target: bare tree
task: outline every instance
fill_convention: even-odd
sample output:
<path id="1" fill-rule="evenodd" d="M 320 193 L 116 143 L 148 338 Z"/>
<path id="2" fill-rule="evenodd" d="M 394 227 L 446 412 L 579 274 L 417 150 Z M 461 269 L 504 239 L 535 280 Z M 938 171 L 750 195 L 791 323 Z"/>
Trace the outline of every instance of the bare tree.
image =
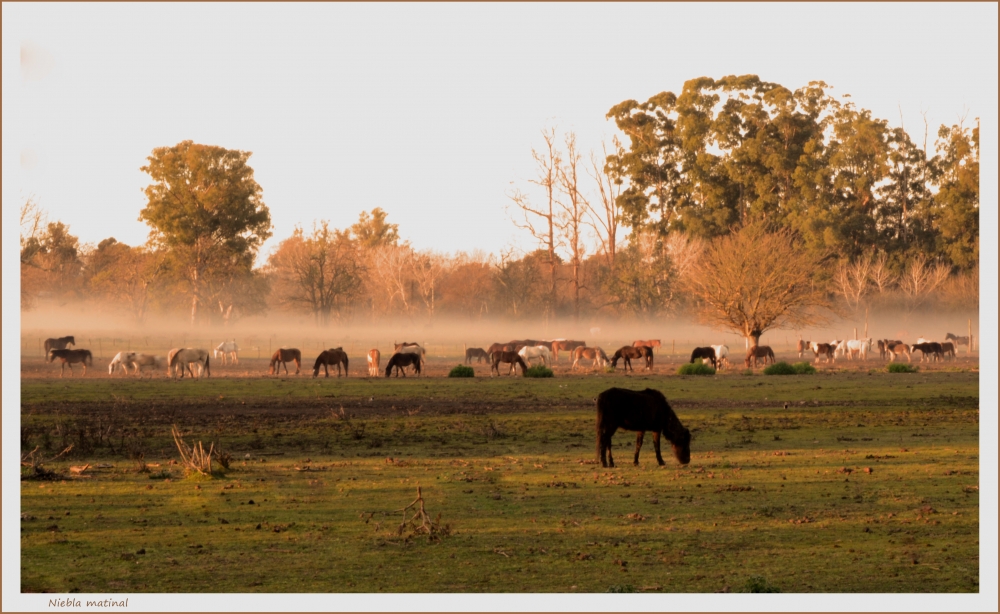
<path id="1" fill-rule="evenodd" d="M 864 253 L 853 262 L 843 261 L 835 269 L 833 277 L 839 291 L 853 308 L 857 309 L 862 299 L 868 292 L 870 284 L 870 278 L 875 258 L 874 249 Z"/>
<path id="2" fill-rule="evenodd" d="M 560 210 L 557 218 L 556 225 L 570 250 L 572 273 L 574 316 L 574 321 L 578 323 L 580 314 L 581 264 L 586 248 L 582 240 L 584 217 L 590 205 L 579 189 L 579 167 L 581 158 L 576 148 L 576 135 L 572 132 L 565 134 L 566 160 L 558 169 L 560 187 L 565 200 L 557 200 Z"/>
<path id="3" fill-rule="evenodd" d="M 367 279 L 373 316 L 399 310 L 405 314 L 410 314 L 412 309 L 410 298 L 412 296 L 410 256 L 411 249 L 407 243 L 403 245 L 385 245 L 368 250 L 366 260 L 369 264 L 367 271 Z"/>
<path id="4" fill-rule="evenodd" d="M 951 269 L 946 265 L 939 263 L 932 263 L 924 254 L 918 254 L 911 259 L 899 280 L 899 286 L 911 304 L 918 304 L 924 300 L 948 279 Z"/>
<path id="5" fill-rule="evenodd" d="M 542 152 L 532 148 L 532 156 L 537 164 L 538 178 L 528 181 L 543 188 L 548 205 L 537 209 L 530 201 L 527 195 L 516 189 L 508 196 L 521 211 L 524 221 L 512 220 L 517 227 L 528 231 L 547 249 L 550 278 L 550 283 L 547 310 L 549 316 L 554 315 L 556 306 L 556 258 L 555 251 L 558 245 L 555 232 L 555 192 L 557 188 L 558 174 L 561 163 L 561 158 L 555 144 L 556 132 L 554 128 L 541 131 L 546 146 Z"/>
<path id="6" fill-rule="evenodd" d="M 885 293 L 894 284 L 897 279 L 897 275 L 892 271 L 888 263 L 888 253 L 884 251 L 880 250 L 873 259 L 869 273 L 869 279 L 880 295 Z"/>
<path id="7" fill-rule="evenodd" d="M 40 250 L 40 241 L 47 221 L 47 217 L 45 212 L 33 197 L 28 197 L 20 208 L 20 263 L 28 265 L 32 264 L 33 256 Z"/>
<path id="8" fill-rule="evenodd" d="M 831 307 L 824 288 L 816 287 L 812 274 L 822 266 L 822 258 L 811 254 L 804 249 L 794 233 L 789 228 L 772 231 L 759 222 L 735 229 L 728 235 L 717 238 L 707 247 L 701 261 L 690 270 L 684 281 L 693 298 L 702 303 L 696 314 L 705 325 L 726 329 L 744 336 L 752 346 L 758 344 L 761 335 L 768 330 L 818 325 L 827 321 Z"/>
<path id="9" fill-rule="evenodd" d="M 597 183 L 602 206 L 600 212 L 587 201 L 586 207 L 591 214 L 589 224 L 594 228 L 609 268 L 614 269 L 617 247 L 617 236 L 621 210 L 619 204 L 619 198 L 622 188 L 622 182 L 614 176 L 606 161 L 608 157 L 606 144 L 602 144 L 604 156 L 604 162 L 599 163 L 592 152 L 591 156 L 592 176 Z M 612 140 L 617 156 L 622 156 L 624 151 L 617 136 Z"/>
<path id="10" fill-rule="evenodd" d="M 438 284 L 447 273 L 450 267 L 450 261 L 446 256 L 430 251 L 426 252 L 412 252 L 410 259 L 411 274 L 416 284 L 420 298 L 424 304 L 429 317 L 433 318 L 435 314 L 436 289 Z"/>
<path id="11" fill-rule="evenodd" d="M 664 240 L 664 245 L 670 260 L 671 267 L 677 278 L 684 279 L 697 264 L 700 260 L 705 249 L 705 241 L 697 237 L 692 237 L 679 232 L 673 232 Z"/>

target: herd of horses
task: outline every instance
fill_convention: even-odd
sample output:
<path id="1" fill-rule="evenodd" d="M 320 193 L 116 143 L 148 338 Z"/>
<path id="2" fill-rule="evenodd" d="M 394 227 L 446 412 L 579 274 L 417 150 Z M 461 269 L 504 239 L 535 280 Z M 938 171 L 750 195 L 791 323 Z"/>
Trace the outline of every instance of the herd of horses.
<path id="1" fill-rule="evenodd" d="M 881 339 L 875 340 L 868 338 L 857 340 L 833 340 L 827 343 L 799 340 L 797 346 L 798 355 L 800 359 L 808 350 L 814 353 L 816 363 L 822 358 L 831 363 L 841 356 L 851 360 L 855 359 L 866 360 L 873 347 L 877 347 L 880 359 L 884 360 L 895 361 L 897 357 L 906 356 L 907 362 L 911 361 L 913 355 L 920 351 L 920 362 L 943 360 L 948 356 L 957 361 L 957 346 L 969 344 L 969 338 L 956 336 L 947 332 L 945 342 L 936 342 L 920 337 L 915 344 L 907 344 L 900 340 Z"/>
<path id="2" fill-rule="evenodd" d="M 653 369 L 654 349 L 662 346 L 659 339 L 637 340 L 616 350 L 611 357 L 600 347 L 587 345 L 585 341 L 562 339 L 544 340 L 525 339 L 492 344 L 487 348 L 465 347 L 465 364 L 489 362 L 491 375 L 501 376 L 501 366 L 506 365 L 511 376 L 519 366 L 523 377 L 535 362 L 548 367 L 559 360 L 559 352 L 569 353 L 572 371 L 582 368 L 581 361 L 590 361 L 591 369 L 607 368 L 617 369 L 618 363 L 623 361 L 625 374 L 634 370 L 632 360 L 639 360 L 645 370 Z M 838 357 L 865 360 L 876 346 L 881 359 L 893 361 L 904 355 L 909 363 L 919 350 L 921 361 L 942 360 L 949 356 L 957 360 L 957 347 L 970 344 L 969 338 L 947 333 L 942 343 L 920 337 L 914 345 L 888 339 L 833 340 L 827 343 L 799 340 L 797 346 L 798 357 L 811 352 L 817 362 L 824 359 L 831 364 Z M 226 364 L 239 364 L 239 345 L 234 340 L 221 342 L 212 352 L 195 348 L 173 348 L 165 359 L 155 355 L 126 351 L 116 353 L 109 366 L 109 373 L 140 374 L 147 369 L 166 369 L 168 376 L 185 378 L 185 373 L 195 378 L 210 376 L 210 356 Z M 382 371 L 380 350 L 372 349 L 367 353 L 368 376 L 405 377 L 407 369 L 420 376 L 426 359 L 426 350 L 417 342 L 394 343 L 394 351 Z M 48 362 L 61 361 L 60 378 L 68 365 L 72 374 L 74 364 L 82 364 L 84 376 L 93 362 L 92 353 L 86 349 L 68 349 L 76 343 L 73 336 L 45 339 L 44 346 Z M 320 368 L 328 378 L 331 368 L 336 368 L 338 377 L 348 375 L 349 359 L 342 346 L 321 351 L 313 365 L 313 377 L 318 377 Z M 729 366 L 729 349 L 725 344 L 694 348 L 690 357 L 691 364 L 700 359 L 718 370 Z M 277 375 L 283 367 L 286 375 L 290 374 L 288 363 L 294 363 L 296 376 L 301 373 L 302 355 L 298 348 L 280 348 L 272 354 L 268 374 Z M 746 368 L 775 362 L 774 351 L 768 346 L 753 345 L 747 351 L 744 361 Z"/>

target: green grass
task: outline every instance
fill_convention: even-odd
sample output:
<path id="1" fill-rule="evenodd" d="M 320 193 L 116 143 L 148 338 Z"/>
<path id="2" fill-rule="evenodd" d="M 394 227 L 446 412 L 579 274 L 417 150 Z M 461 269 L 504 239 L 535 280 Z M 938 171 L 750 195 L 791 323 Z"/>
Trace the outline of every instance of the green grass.
<path id="1" fill-rule="evenodd" d="M 21 482 L 22 591 L 101 592 L 607 592 L 659 586 L 664 593 L 777 589 L 783 592 L 977 592 L 979 569 L 978 373 L 920 373 L 902 380 L 885 373 L 821 373 L 809 378 L 610 376 L 544 379 L 508 378 L 372 380 L 223 379 L 194 382 L 25 380 L 22 384 L 22 448 L 76 446 L 67 459 L 50 463 L 66 480 Z M 634 434 L 620 431 L 613 440 L 618 468 L 595 465 L 593 396 L 612 385 L 661 389 L 693 436 L 691 465 L 679 466 L 665 447 L 666 467 L 658 467 L 648 436 L 637 468 L 631 464 Z M 169 432 L 176 422 L 189 443 L 216 441 L 236 459 L 223 477 L 200 481 L 184 478 Z M 440 542 L 397 535 L 401 508 L 412 502 L 420 485 L 429 515 L 452 529 Z M 129 448 L 144 450 L 150 473 L 137 473 Z M 67 467 L 89 463 L 91 477 L 71 478 Z"/>
<path id="2" fill-rule="evenodd" d="M 682 364 L 677 371 L 677 375 L 713 375 L 717 372 L 714 368 L 706 364 L 699 358 L 693 363 Z"/>
<path id="3" fill-rule="evenodd" d="M 473 368 L 469 366 L 457 365 L 449 372 L 448 377 L 453 378 L 470 378 L 475 376 L 475 372 Z"/>
<path id="4" fill-rule="evenodd" d="M 906 363 L 889 363 L 886 368 L 887 372 L 892 373 L 915 373 L 919 371 L 919 368 Z"/>

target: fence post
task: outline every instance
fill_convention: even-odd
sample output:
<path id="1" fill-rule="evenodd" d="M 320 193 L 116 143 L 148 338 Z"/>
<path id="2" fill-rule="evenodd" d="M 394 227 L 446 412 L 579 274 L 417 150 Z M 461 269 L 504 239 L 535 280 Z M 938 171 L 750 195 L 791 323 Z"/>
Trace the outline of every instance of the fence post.
<path id="1" fill-rule="evenodd" d="M 967 355 L 971 356 L 972 351 L 973 341 L 971 322 L 971 317 L 968 321 L 968 330 L 969 342 L 968 346 Z"/>

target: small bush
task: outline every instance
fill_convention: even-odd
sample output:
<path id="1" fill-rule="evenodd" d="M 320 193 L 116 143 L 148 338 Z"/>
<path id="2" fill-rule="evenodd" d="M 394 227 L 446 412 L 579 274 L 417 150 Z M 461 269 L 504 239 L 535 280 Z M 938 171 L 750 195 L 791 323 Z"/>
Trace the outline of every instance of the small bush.
<path id="1" fill-rule="evenodd" d="M 550 369 L 542 365 L 537 365 L 529 368 L 526 372 L 526 377 L 543 378 L 549 378 L 554 377 L 554 372 Z"/>
<path id="2" fill-rule="evenodd" d="M 449 377 L 455 378 L 460 377 L 474 377 L 474 370 L 471 366 L 458 365 L 449 372 L 448 378 Z"/>
<path id="3" fill-rule="evenodd" d="M 748 368 L 741 372 L 741 375 L 746 376 L 753 376 L 754 374 L 753 370 Z"/>
<path id="4" fill-rule="evenodd" d="M 766 375 L 792 375 L 796 374 L 795 368 L 789 363 L 782 361 L 773 364 L 765 368 L 762 372 Z"/>
<path id="5" fill-rule="evenodd" d="M 682 365 L 677 372 L 678 375 L 714 375 L 717 371 L 710 366 L 705 364 L 699 357 L 695 362 Z"/>
<path id="6" fill-rule="evenodd" d="M 782 591 L 779 588 L 771 584 L 762 576 L 755 575 L 748 578 L 745 584 L 745 592 L 752 593 L 779 593 Z"/>
<path id="7" fill-rule="evenodd" d="M 800 362 L 792 365 L 795 370 L 796 374 L 813 374 L 817 372 L 814 366 L 808 362 Z"/>
<path id="8" fill-rule="evenodd" d="M 918 367 L 915 367 L 907 363 L 890 363 L 887 367 L 887 371 L 890 373 L 914 373 L 918 371 Z"/>

